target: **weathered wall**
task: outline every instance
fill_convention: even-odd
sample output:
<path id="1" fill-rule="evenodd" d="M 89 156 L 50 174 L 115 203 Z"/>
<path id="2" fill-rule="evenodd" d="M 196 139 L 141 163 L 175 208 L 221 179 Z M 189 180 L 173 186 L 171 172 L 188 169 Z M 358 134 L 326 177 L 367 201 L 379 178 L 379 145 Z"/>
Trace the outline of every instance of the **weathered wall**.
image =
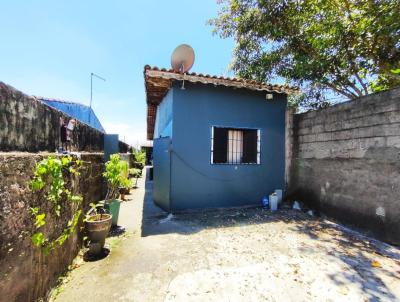
<path id="1" fill-rule="evenodd" d="M 5 302 L 18 301 L 24 302 L 33 301 L 41 297 L 45 297 L 51 287 L 55 285 L 60 274 L 64 272 L 77 254 L 81 246 L 81 233 L 80 228 L 66 241 L 62 247 L 55 250 L 48 256 L 43 255 L 40 250 L 32 246 L 30 237 L 34 228 L 29 212 L 29 208 L 43 202 L 39 198 L 37 194 L 33 194 L 27 187 L 33 176 L 33 170 L 37 162 L 49 154 L 13 153 L 0 153 L 0 300 Z M 102 175 L 103 167 L 103 153 L 92 153 L 90 154 L 82 154 L 83 163 L 80 176 L 69 184 L 69 187 L 82 195 L 84 199 L 82 206 L 87 210 L 90 202 L 101 200 L 104 196 L 104 185 Z M 59 221 L 52 220 L 50 217 L 55 215 L 46 215 L 47 221 L 44 231 L 49 231 L 53 238 L 59 236 L 65 224 L 72 215 L 72 210 L 68 209 L 65 213 L 63 212 Z"/>
<path id="2" fill-rule="evenodd" d="M 32 97 L 28 96 L 6 84 L 0 82 L 0 151 L 25 151 L 30 152 L 45 151 L 54 152 L 60 145 L 60 124 L 59 120 L 61 116 L 66 117 L 68 116 L 59 111 L 44 104 Z M 77 122 L 73 135 L 74 141 L 73 150 L 86 151 L 99 151 L 103 150 L 103 133 L 83 123 Z"/>
<path id="3" fill-rule="evenodd" d="M 298 198 L 323 212 L 344 222 L 366 229 L 382 239 L 400 245 L 400 88 L 389 91 L 375 94 L 353 101 L 340 104 L 327 109 L 295 115 L 293 131 L 293 152 L 292 165 L 289 181 L 289 197 Z"/>
<path id="4" fill-rule="evenodd" d="M 285 120 L 285 189 L 286 189 L 290 186 L 291 176 L 293 157 L 294 142 L 293 141 L 294 138 L 293 133 L 293 126 L 295 109 L 293 108 L 288 108 L 286 109 Z"/>

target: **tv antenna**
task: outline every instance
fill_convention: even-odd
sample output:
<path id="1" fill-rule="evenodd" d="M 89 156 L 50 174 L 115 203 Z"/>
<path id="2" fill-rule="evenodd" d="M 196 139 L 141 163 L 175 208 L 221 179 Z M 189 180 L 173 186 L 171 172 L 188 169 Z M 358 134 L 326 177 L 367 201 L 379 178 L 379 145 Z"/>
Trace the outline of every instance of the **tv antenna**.
<path id="1" fill-rule="evenodd" d="M 91 87 L 90 100 L 89 119 L 89 125 L 91 121 L 92 102 L 93 98 L 93 77 L 95 77 L 105 82 L 107 80 L 102 77 L 92 72 L 91 75 Z"/>
<path id="2" fill-rule="evenodd" d="M 171 59 L 171 66 L 174 71 L 182 74 L 185 76 L 186 72 L 190 70 L 194 63 L 195 57 L 194 51 L 192 47 L 190 45 L 186 44 L 182 44 L 175 48 L 175 49 L 172 54 Z M 184 76 L 181 89 L 185 89 L 184 86 Z"/>

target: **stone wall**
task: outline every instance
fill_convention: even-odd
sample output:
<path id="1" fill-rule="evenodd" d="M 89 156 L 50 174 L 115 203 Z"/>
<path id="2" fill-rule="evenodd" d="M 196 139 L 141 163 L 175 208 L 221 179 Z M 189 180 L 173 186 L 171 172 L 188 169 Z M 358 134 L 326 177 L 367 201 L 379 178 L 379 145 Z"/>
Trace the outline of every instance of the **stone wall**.
<path id="1" fill-rule="evenodd" d="M 352 101 L 336 105 L 327 109 L 294 115 L 293 124 L 293 135 L 288 144 L 293 146 L 292 158 L 286 160 L 291 165 L 288 180 L 288 196 L 292 199 L 299 199 L 320 211 L 345 223 L 351 224 L 369 231 L 379 238 L 400 245 L 400 88 L 390 91 L 374 94 Z"/>
<path id="2" fill-rule="evenodd" d="M 60 145 L 60 117 L 71 118 L 57 110 L 44 104 L 32 97 L 28 96 L 6 84 L 0 82 L 0 151 L 23 151 L 32 152 L 45 151 L 54 152 Z M 103 133 L 83 123 L 77 122 L 73 135 L 74 141 L 72 147 L 73 150 L 82 151 L 99 151 L 103 150 L 104 137 Z"/>
<path id="3" fill-rule="evenodd" d="M 33 171 L 36 163 L 48 155 L 43 153 L 38 154 L 26 153 L 0 153 L 0 297 L 0 301 L 35 301 L 40 298 L 45 298 L 49 291 L 56 283 L 58 278 L 69 266 L 81 247 L 82 237 L 81 231 L 82 221 L 74 234 L 59 248 L 53 251 L 49 256 L 45 256 L 38 248 L 32 246 L 30 237 L 34 229 L 29 211 L 30 207 L 44 202 L 37 194 L 33 194 L 28 187 L 33 175 Z M 102 153 L 81 154 L 83 162 L 80 175 L 75 179 L 71 179 L 68 185 L 70 189 L 82 195 L 84 199 L 82 206 L 86 212 L 89 202 L 101 200 L 104 196 L 104 186 L 102 174 L 104 167 Z M 45 230 L 50 232 L 50 238 L 59 236 L 65 224 L 72 215 L 72 209 L 68 209 L 63 212 L 59 221 L 53 220 L 49 217 L 55 215 L 47 215 Z"/>

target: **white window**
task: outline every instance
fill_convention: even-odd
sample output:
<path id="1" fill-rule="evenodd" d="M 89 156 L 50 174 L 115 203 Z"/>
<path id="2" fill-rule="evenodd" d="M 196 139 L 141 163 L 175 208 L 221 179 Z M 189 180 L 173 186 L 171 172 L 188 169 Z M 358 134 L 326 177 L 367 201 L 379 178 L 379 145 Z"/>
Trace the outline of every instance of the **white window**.
<path id="1" fill-rule="evenodd" d="M 241 163 L 243 156 L 243 132 L 240 130 L 235 130 L 229 129 L 228 132 L 228 137 L 227 158 L 227 163 L 234 164 Z"/>

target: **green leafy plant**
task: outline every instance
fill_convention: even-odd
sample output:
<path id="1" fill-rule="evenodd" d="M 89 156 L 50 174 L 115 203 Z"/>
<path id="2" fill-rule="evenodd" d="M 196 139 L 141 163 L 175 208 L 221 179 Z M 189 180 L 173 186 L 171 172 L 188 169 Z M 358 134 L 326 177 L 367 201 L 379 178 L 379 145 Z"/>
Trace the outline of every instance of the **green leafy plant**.
<path id="1" fill-rule="evenodd" d="M 400 86 L 400 68 L 395 69 L 389 71 L 391 72 L 388 74 L 378 76 L 378 78 L 370 84 L 371 89 L 373 92 L 377 92 L 384 91 L 389 89 L 396 84 L 398 85 L 396 86 Z"/>
<path id="2" fill-rule="evenodd" d="M 128 163 L 126 161 L 120 160 L 120 156 L 118 154 L 114 154 L 110 156 L 110 160 L 105 164 L 106 168 L 103 174 L 107 181 L 107 192 L 105 200 L 118 198 L 119 194 L 119 188 L 128 188 L 132 185 L 128 177 L 129 171 Z"/>
<path id="3" fill-rule="evenodd" d="M 129 168 L 129 176 L 135 178 L 135 183 L 134 187 L 138 187 L 137 186 L 138 177 L 139 179 L 142 175 L 142 173 L 140 169 L 135 168 L 131 168 L 130 170 Z"/>
<path id="4" fill-rule="evenodd" d="M 38 163 L 35 168 L 34 177 L 30 184 L 32 191 L 40 193 L 45 197 L 45 200 L 51 203 L 55 216 L 60 218 L 62 209 L 73 202 L 75 209 L 82 201 L 82 197 L 78 195 L 73 195 L 71 191 L 66 188 L 65 178 L 67 174 L 77 176 L 79 175 L 78 170 L 81 164 L 81 160 L 75 160 L 70 156 L 58 158 L 54 156 L 49 156 Z M 51 241 L 40 229 L 46 225 L 46 214 L 39 206 L 30 208 L 30 213 L 34 221 L 36 231 L 31 237 L 33 245 L 37 247 L 41 247 L 46 254 L 50 253 L 57 245 L 62 245 L 74 231 L 81 215 L 81 210 L 76 211 L 63 230 L 60 236 Z"/>
<path id="5" fill-rule="evenodd" d="M 85 221 L 90 221 L 94 219 L 98 214 L 102 214 L 105 213 L 104 204 L 102 203 L 90 203 L 89 206 L 90 206 L 90 210 L 87 213 L 85 217 Z"/>
<path id="6" fill-rule="evenodd" d="M 137 149 L 133 149 L 133 157 L 134 155 L 135 162 L 140 164 L 144 167 L 146 159 L 146 153 L 143 151 Z"/>
<path id="7" fill-rule="evenodd" d="M 133 149 L 134 163 L 134 168 L 138 170 L 133 173 L 129 173 L 132 174 L 129 176 L 132 176 L 136 178 L 136 181 L 135 188 L 137 184 L 137 178 L 141 177 L 143 168 L 144 168 L 146 160 L 146 152 L 142 151 L 138 149 Z M 137 176 L 133 176 L 134 173 L 136 175 L 137 173 L 141 174 Z"/>

